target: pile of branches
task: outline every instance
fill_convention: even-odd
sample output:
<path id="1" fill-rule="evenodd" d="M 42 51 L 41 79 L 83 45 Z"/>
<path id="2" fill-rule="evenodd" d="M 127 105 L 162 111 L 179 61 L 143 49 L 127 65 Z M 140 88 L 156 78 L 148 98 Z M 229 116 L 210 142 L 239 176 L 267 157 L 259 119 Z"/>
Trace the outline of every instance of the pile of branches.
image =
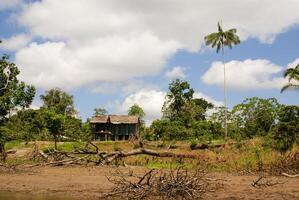
<path id="1" fill-rule="evenodd" d="M 105 198 L 116 198 L 132 200 L 139 199 L 143 200 L 146 199 L 201 199 L 203 194 L 208 191 L 209 185 L 208 181 L 204 178 L 205 174 L 203 171 L 197 170 L 191 172 L 184 168 L 180 167 L 176 169 L 167 170 L 163 170 L 153 169 L 147 172 L 142 176 L 135 176 L 132 172 L 128 174 L 118 171 L 115 177 L 106 177 L 110 182 L 114 184 L 113 188 L 109 193 L 105 195 Z"/>
<path id="2" fill-rule="evenodd" d="M 283 175 L 298 176 L 299 178 L 299 151 L 294 151 L 296 152 L 290 152 L 284 156 L 284 158 L 280 161 L 271 166 L 270 172 L 274 175 Z"/>

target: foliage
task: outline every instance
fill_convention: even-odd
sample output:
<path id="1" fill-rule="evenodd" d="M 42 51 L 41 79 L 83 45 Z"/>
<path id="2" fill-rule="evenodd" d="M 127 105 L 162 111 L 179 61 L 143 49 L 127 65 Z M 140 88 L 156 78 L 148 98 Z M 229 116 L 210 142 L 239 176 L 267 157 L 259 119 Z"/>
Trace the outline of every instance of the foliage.
<path id="1" fill-rule="evenodd" d="M 57 144 L 56 144 L 58 140 L 59 136 L 61 136 L 63 128 L 64 115 L 60 114 L 61 113 L 56 113 L 56 111 L 51 109 L 47 109 L 43 111 L 46 127 L 49 131 L 49 133 L 53 136 L 55 143 L 55 149 L 57 149 Z"/>
<path id="2" fill-rule="evenodd" d="M 55 88 L 48 91 L 43 95 L 40 95 L 41 100 L 43 101 L 43 108 L 47 108 L 51 109 L 57 113 L 59 114 L 66 115 L 70 115 L 72 116 L 77 113 L 74 107 L 73 96 L 72 96 L 58 88 Z"/>
<path id="3" fill-rule="evenodd" d="M 256 135 L 260 135 L 265 136 L 267 135 L 271 127 L 277 122 L 279 115 L 280 111 L 282 107 L 275 98 L 263 99 L 255 97 L 244 100 L 242 104 L 235 105 L 232 110 L 231 121 L 236 124 L 236 127 L 239 127 L 240 134 L 244 137 L 252 137 Z"/>
<path id="4" fill-rule="evenodd" d="M 190 86 L 190 85 L 187 81 L 183 81 L 179 79 L 176 79 L 169 84 L 169 92 L 167 93 L 165 101 L 162 109 L 163 115 L 163 117 L 168 118 L 172 120 L 178 120 L 181 115 L 182 117 L 182 111 L 183 107 L 187 104 L 185 103 L 190 102 L 193 97 L 194 91 Z"/>
<path id="5" fill-rule="evenodd" d="M 14 109 L 21 108 L 23 109 L 29 107 L 32 102 L 35 95 L 35 89 L 33 86 L 27 85 L 23 82 L 19 81 L 17 77 L 20 72 L 15 64 L 9 61 L 7 56 L 3 56 L 0 62 L 0 130 L 0 152 L 5 158 L 5 150 L 4 148 L 5 142 L 11 138 L 11 134 L 6 134 L 7 132 L 3 130 L 3 125 L 4 126 L 7 119 L 8 114 Z"/>
<path id="6" fill-rule="evenodd" d="M 186 127 L 184 123 L 180 121 L 171 121 L 166 119 L 162 119 L 160 120 L 156 120 L 152 123 L 151 128 L 154 132 L 155 138 L 165 140 L 171 141 L 172 140 L 186 140 L 193 139 L 208 140 L 220 138 L 223 133 L 221 125 L 218 123 L 214 123 L 210 121 L 194 121 L 188 126 L 190 127 Z"/>
<path id="7" fill-rule="evenodd" d="M 128 111 L 128 115 L 133 116 L 137 116 L 141 119 L 143 119 L 145 116 L 146 115 L 142 108 L 137 104 L 135 104 L 131 106 Z"/>
<path id="8" fill-rule="evenodd" d="M 216 52 L 218 53 L 221 49 L 223 52 L 224 47 L 226 46 L 230 48 L 232 48 L 233 45 L 236 45 L 240 43 L 240 39 L 239 38 L 236 34 L 237 30 L 235 28 L 224 31 L 220 24 L 220 22 L 219 21 L 217 25 L 218 31 L 213 33 L 212 33 L 204 37 L 207 46 L 210 46 L 210 44 L 212 48 L 216 48 Z"/>
<path id="9" fill-rule="evenodd" d="M 96 108 L 95 107 L 93 116 L 103 115 L 107 115 L 108 111 L 104 108 Z"/>
<path id="10" fill-rule="evenodd" d="M 298 80 L 299 82 L 299 64 L 297 64 L 295 68 L 288 68 L 284 73 L 284 78 L 288 78 L 288 84 L 286 84 L 286 85 L 282 87 L 281 92 L 281 93 L 288 89 L 298 89 L 299 87 Z"/>
<path id="11" fill-rule="evenodd" d="M 196 149 L 197 145 L 198 145 L 198 141 L 193 139 L 192 141 L 191 139 L 190 146 L 191 151 L 192 150 Z"/>
<path id="12" fill-rule="evenodd" d="M 299 117 L 299 106 L 284 106 L 281 111 L 279 115 L 279 122 L 274 126 L 272 128 L 269 135 L 270 142 L 274 148 L 281 151 L 285 151 L 292 148 L 295 144 L 299 144 L 299 123 L 298 125 Z"/>

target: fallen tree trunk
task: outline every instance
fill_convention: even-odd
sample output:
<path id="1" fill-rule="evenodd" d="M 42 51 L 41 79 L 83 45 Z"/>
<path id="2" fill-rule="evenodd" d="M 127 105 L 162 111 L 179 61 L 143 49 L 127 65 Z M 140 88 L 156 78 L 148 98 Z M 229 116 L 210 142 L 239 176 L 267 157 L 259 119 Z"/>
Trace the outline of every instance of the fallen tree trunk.
<path id="1" fill-rule="evenodd" d="M 285 173 L 280 174 L 282 175 L 290 178 L 294 178 L 299 177 L 299 174 L 292 175 Z"/>

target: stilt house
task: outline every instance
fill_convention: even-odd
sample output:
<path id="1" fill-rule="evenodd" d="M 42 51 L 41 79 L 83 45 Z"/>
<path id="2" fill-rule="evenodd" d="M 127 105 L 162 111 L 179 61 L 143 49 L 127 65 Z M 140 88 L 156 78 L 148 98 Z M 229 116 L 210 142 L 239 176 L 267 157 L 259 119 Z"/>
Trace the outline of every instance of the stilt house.
<path id="1" fill-rule="evenodd" d="M 140 122 L 139 117 L 135 116 L 121 115 L 98 115 L 100 116 L 95 116 L 90 119 L 90 122 L 93 128 L 94 132 L 94 139 L 97 140 L 125 140 L 129 139 L 130 136 L 134 136 L 139 134 Z"/>

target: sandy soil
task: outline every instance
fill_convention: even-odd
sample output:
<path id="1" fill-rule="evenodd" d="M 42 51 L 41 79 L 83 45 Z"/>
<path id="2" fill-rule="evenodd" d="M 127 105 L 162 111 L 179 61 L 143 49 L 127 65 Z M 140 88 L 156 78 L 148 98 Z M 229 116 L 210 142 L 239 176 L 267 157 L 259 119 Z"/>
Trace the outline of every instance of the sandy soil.
<path id="1" fill-rule="evenodd" d="M 23 193 L 35 195 L 43 195 L 66 196 L 76 199 L 97 199 L 111 188 L 112 184 L 106 179 L 106 175 L 108 175 L 115 171 L 115 168 L 109 167 L 41 167 L 15 173 L 8 173 L 0 172 L 0 193 L 4 192 Z M 266 187 L 257 188 L 250 186 L 259 176 L 240 176 L 222 173 L 224 174 L 214 174 L 206 175 L 210 178 L 218 178 L 227 179 L 224 181 L 220 181 L 222 186 L 216 191 L 207 193 L 204 197 L 204 199 L 234 200 L 237 199 L 247 200 L 252 199 L 267 199 L 276 200 L 287 199 L 299 199 L 299 178 L 273 177 L 267 179 L 273 182 L 281 182 L 282 184 Z M 133 167 L 134 173 L 141 173 L 146 169 L 144 168 Z M 121 170 L 129 171 L 128 167 Z"/>

